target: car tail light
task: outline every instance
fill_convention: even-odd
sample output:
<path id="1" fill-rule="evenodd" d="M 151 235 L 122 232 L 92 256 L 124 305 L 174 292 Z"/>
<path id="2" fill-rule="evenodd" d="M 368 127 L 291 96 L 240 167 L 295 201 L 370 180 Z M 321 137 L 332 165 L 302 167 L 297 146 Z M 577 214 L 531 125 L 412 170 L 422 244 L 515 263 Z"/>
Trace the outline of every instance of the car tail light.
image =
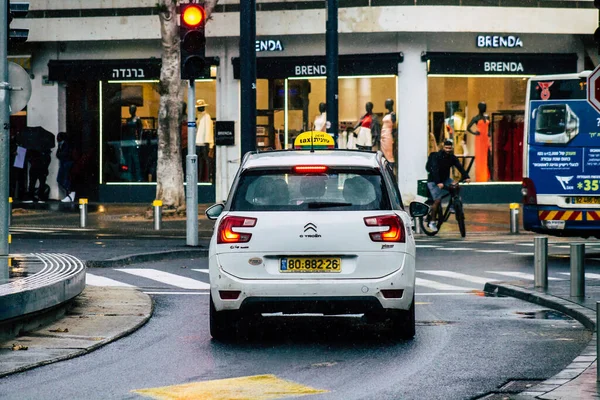
<path id="1" fill-rule="evenodd" d="M 300 174 L 317 174 L 324 173 L 328 170 L 328 166 L 318 165 L 298 165 L 293 168 L 294 172 Z"/>
<path id="2" fill-rule="evenodd" d="M 521 192 L 523 196 L 523 205 L 537 205 L 537 195 L 535 185 L 533 181 L 529 178 L 524 178 L 522 183 L 522 187 Z"/>
<path id="3" fill-rule="evenodd" d="M 241 243 L 245 243 L 250 241 L 252 234 L 245 232 L 237 232 L 232 228 L 250 228 L 255 226 L 257 221 L 256 218 L 238 216 L 227 216 L 222 219 L 219 225 L 217 237 L 217 244 Z"/>
<path id="4" fill-rule="evenodd" d="M 389 228 L 385 231 L 373 232 L 369 233 L 372 241 L 377 242 L 405 242 L 405 231 L 403 221 L 396 215 L 386 215 L 382 216 L 366 217 L 364 219 L 365 225 L 372 227 L 378 226 Z"/>

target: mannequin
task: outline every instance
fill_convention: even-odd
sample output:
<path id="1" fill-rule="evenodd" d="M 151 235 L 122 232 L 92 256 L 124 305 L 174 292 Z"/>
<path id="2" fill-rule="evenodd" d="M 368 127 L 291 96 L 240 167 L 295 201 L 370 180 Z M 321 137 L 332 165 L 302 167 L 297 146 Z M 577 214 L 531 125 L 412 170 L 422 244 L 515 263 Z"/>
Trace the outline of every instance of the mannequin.
<path id="1" fill-rule="evenodd" d="M 384 117 L 382 123 L 380 144 L 383 154 L 390 164 L 394 165 L 395 161 L 393 153 L 394 140 L 393 135 L 393 131 L 396 121 L 396 115 L 393 110 L 394 102 L 392 99 L 387 99 L 385 102 L 385 106 L 387 113 Z"/>
<path id="2" fill-rule="evenodd" d="M 197 125 L 196 142 L 198 158 L 198 164 L 199 168 L 198 179 L 201 182 L 206 182 L 211 180 L 212 172 L 212 161 L 214 149 L 214 139 L 213 122 L 210 115 L 205 111 L 208 104 L 202 99 L 196 100 L 196 107 L 199 114 L 197 116 L 198 121 Z"/>
<path id="3" fill-rule="evenodd" d="M 136 114 L 138 108 L 134 105 L 130 105 L 129 110 L 130 116 L 123 127 L 121 145 L 125 163 L 129 169 L 132 181 L 142 182 L 139 156 L 138 151 L 138 144 L 137 140 L 141 139 L 142 131 L 143 128 L 141 119 Z"/>
<path id="4" fill-rule="evenodd" d="M 326 132 L 327 126 L 326 107 L 326 103 L 321 102 L 319 105 L 319 110 L 320 114 L 315 118 L 314 123 L 314 130 L 317 131 Z"/>
<path id="5" fill-rule="evenodd" d="M 489 129 L 490 121 L 488 115 L 485 114 L 487 107 L 485 102 L 480 102 L 478 105 L 479 114 L 472 119 L 467 127 L 468 132 L 476 136 L 475 143 L 476 178 L 476 182 L 487 182 L 490 178 L 490 173 L 488 163 L 488 152 L 490 148 Z M 475 124 L 475 130 L 471 129 Z"/>
<path id="6" fill-rule="evenodd" d="M 373 115 L 373 102 L 367 102 L 365 106 L 366 114 L 362 116 L 359 122 L 354 128 L 354 132 L 357 136 L 356 143 L 357 150 L 371 150 L 373 146 L 373 137 L 379 137 L 379 125 L 376 116 Z"/>

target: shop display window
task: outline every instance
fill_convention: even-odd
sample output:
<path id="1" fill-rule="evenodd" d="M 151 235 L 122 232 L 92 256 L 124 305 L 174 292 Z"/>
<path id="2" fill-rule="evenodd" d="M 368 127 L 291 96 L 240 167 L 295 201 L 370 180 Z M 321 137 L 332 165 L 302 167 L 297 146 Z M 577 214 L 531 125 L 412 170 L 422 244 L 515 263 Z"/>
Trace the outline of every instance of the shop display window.
<path id="1" fill-rule="evenodd" d="M 101 83 L 101 141 L 102 147 L 101 158 L 101 183 L 113 184 L 148 183 L 155 183 L 158 148 L 158 115 L 160 100 L 158 81 L 110 81 Z M 214 183 L 214 129 L 202 136 L 206 146 L 198 146 L 198 183 Z M 211 123 L 214 124 L 216 92 L 215 80 L 196 81 L 197 100 L 202 100 Z M 181 129 L 182 165 L 185 172 L 185 156 L 187 152 L 187 113 L 182 100 L 182 125 Z M 187 99 L 187 89 L 182 91 L 182 99 Z"/>
<path id="2" fill-rule="evenodd" d="M 521 181 L 522 157 L 517 156 L 522 152 L 523 128 L 523 117 L 525 102 L 526 78 L 518 77 L 449 77 L 437 76 L 428 78 L 429 126 L 428 153 L 439 150 L 445 139 L 452 139 L 455 144 L 455 153 L 475 182 L 502 181 Z M 472 133 L 484 133 L 478 135 Z"/>
<path id="3" fill-rule="evenodd" d="M 295 138 L 302 132 L 315 129 L 322 129 L 320 104 L 326 102 L 326 77 L 314 77 L 309 79 L 303 78 L 275 79 L 257 79 L 257 148 L 262 149 L 273 149 L 292 148 Z M 366 103 L 373 102 L 373 113 L 380 124 L 387 111 L 385 105 L 386 99 L 392 99 L 395 105 L 397 100 L 396 90 L 396 76 L 373 76 L 369 77 L 340 77 L 338 84 L 339 108 L 338 147 L 346 148 L 354 127 L 366 112 Z"/>

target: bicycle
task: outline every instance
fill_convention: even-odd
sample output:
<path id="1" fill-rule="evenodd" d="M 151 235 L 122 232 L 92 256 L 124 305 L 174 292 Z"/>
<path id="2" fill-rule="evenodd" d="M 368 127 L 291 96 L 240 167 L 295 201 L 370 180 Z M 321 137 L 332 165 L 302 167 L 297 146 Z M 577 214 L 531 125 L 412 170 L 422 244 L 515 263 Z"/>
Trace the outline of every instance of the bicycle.
<path id="1" fill-rule="evenodd" d="M 456 182 L 446 187 L 444 187 L 449 191 L 442 196 L 442 201 L 449 196 L 450 198 L 444 211 L 443 203 L 439 205 L 437 212 L 438 213 L 437 220 L 437 230 L 433 230 L 429 228 L 429 221 L 431 217 L 427 218 L 422 218 L 420 222 L 422 230 L 427 236 L 435 236 L 439 231 L 444 222 L 445 222 L 449 219 L 451 212 L 451 207 L 454 207 L 454 212 L 459 228 L 460 233 L 463 239 L 466 235 L 465 218 L 463 204 L 460 195 L 460 186 L 458 182 Z M 434 203 L 429 193 L 429 199 L 425 202 L 430 206 Z"/>

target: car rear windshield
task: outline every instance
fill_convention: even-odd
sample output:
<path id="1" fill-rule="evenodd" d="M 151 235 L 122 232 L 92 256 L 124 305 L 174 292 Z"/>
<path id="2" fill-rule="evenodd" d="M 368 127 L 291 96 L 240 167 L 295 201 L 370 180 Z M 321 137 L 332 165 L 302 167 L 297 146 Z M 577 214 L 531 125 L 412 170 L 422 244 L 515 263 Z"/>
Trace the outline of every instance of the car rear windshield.
<path id="1" fill-rule="evenodd" d="M 311 174 L 297 174 L 289 170 L 250 170 L 244 172 L 241 176 L 231 204 L 230 211 L 312 211 L 387 210 L 391 209 L 383 178 L 378 170 L 372 169 L 328 169 L 327 173 Z"/>

